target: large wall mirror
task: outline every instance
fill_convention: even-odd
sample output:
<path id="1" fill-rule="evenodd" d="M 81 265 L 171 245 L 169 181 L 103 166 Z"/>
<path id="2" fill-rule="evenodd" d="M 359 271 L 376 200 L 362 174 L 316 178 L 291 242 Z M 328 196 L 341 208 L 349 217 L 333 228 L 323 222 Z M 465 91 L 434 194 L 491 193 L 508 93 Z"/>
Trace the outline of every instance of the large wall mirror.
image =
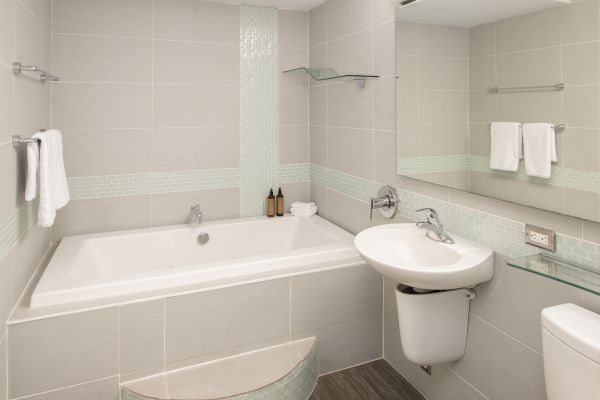
<path id="1" fill-rule="evenodd" d="M 596 0 L 571 1 L 535 0 L 410 0 L 396 8 L 396 66 L 397 174 L 509 201 L 600 222 L 600 51 L 599 5 Z M 514 170 L 504 164 L 497 164 L 498 159 L 513 151 L 515 140 L 526 141 L 527 151 Z M 550 176 L 546 178 L 527 173 L 546 162 L 553 135 L 557 159 L 551 163 Z M 514 128 L 527 137 L 515 139 Z M 492 133 L 491 123 L 496 123 Z"/>

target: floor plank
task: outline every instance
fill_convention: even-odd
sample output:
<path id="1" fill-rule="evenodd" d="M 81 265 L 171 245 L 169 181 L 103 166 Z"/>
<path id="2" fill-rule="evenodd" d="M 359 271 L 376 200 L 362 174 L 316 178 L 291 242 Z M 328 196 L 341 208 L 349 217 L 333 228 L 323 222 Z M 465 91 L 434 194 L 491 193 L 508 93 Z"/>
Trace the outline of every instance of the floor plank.
<path id="1" fill-rule="evenodd" d="M 320 377 L 314 390 L 309 400 L 425 400 L 399 373 L 383 359 L 372 362 Z"/>

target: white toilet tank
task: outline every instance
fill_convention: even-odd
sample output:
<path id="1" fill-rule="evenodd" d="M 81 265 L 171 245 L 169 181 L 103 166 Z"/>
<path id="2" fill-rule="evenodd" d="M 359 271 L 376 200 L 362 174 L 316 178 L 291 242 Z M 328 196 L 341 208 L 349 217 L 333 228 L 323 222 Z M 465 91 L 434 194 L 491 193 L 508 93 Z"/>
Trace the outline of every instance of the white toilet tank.
<path id="1" fill-rule="evenodd" d="M 545 379 L 548 400 L 600 400 L 600 315 L 594 313 L 573 304 L 565 304 L 547 308 L 542 311 L 542 324 L 543 352 Z"/>

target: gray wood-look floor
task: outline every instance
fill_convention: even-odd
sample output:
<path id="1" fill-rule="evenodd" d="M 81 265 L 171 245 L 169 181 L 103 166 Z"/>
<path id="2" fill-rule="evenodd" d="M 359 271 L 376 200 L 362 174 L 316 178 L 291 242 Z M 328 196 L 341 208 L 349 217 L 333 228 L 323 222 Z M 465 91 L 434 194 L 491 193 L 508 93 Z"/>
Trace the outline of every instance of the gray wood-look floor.
<path id="1" fill-rule="evenodd" d="M 425 400 L 423 396 L 418 392 L 392 367 L 383 359 L 319 377 L 316 387 L 309 400 Z"/>

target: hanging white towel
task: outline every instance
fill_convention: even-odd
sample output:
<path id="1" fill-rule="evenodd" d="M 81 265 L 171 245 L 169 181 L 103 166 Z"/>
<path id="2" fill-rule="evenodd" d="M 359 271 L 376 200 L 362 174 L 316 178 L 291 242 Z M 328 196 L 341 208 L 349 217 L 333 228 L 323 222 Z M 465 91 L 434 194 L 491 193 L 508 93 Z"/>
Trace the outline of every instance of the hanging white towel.
<path id="1" fill-rule="evenodd" d="M 26 187 L 26 200 L 31 202 L 36 196 L 36 173 L 39 169 L 39 196 L 38 225 L 44 227 L 48 227 L 52 225 L 56 215 L 56 211 L 66 205 L 70 199 L 65 171 L 63 157 L 62 136 L 59 130 L 49 130 L 42 132 L 35 133 L 32 137 L 38 139 L 40 144 L 34 143 L 28 144 L 28 179 Z"/>
<path id="2" fill-rule="evenodd" d="M 519 160 L 523 157 L 522 138 L 522 133 L 521 124 L 517 122 L 492 122 L 491 127 L 490 165 L 491 169 L 510 171 L 517 171 L 519 166 Z"/>
<path id="3" fill-rule="evenodd" d="M 552 162 L 557 162 L 556 139 L 554 124 L 544 123 L 529 123 L 523 125 L 523 140 L 524 150 L 525 170 L 527 175 L 536 177 L 547 178 L 551 177 L 551 170 Z"/>

